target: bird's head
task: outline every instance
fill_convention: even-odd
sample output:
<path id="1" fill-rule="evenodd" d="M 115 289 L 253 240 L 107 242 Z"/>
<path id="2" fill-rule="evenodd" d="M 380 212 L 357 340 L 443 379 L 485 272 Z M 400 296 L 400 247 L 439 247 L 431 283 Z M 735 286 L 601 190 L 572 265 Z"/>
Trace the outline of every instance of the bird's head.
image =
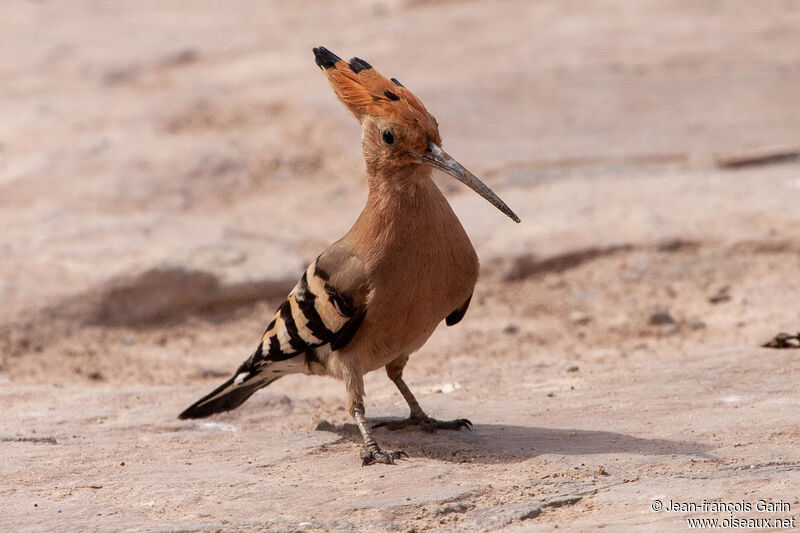
<path id="1" fill-rule="evenodd" d="M 324 47 L 313 48 L 317 65 L 325 72 L 336 95 L 362 125 L 362 147 L 369 174 L 389 179 L 393 176 L 414 176 L 414 170 L 422 164 L 439 169 L 454 177 L 474 190 L 516 222 L 521 221 L 496 194 L 459 163 L 441 149 L 442 142 L 436 119 L 427 111 L 421 101 L 395 78 L 387 79 L 379 73 L 367 62 L 359 58 L 352 58 L 348 63 Z"/>

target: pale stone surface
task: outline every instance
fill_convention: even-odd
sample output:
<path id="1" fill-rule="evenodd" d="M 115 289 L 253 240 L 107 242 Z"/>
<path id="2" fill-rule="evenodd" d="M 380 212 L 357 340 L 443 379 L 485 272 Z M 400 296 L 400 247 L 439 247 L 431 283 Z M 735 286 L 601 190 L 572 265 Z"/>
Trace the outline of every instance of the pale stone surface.
<path id="1" fill-rule="evenodd" d="M 797 151 L 800 126 L 800 10 L 793 2 L 601 2 L 543 1 L 421 2 L 406 0 L 284 3 L 247 1 L 98 3 L 13 1 L 0 5 L 0 503 L 0 531 L 548 531 L 557 530 L 686 531 L 688 518 L 726 518 L 726 513 L 652 511 L 653 502 L 786 502 L 792 510 L 736 515 L 797 518 L 800 490 L 799 351 L 758 348 L 777 333 L 800 330 L 800 165 L 790 156 L 773 165 L 766 156 Z M 281 380 L 234 412 L 188 423 L 174 416 L 248 357 L 278 299 L 291 288 L 307 262 L 350 227 L 366 197 L 357 125 L 334 99 L 310 52 L 321 44 L 346 57 L 360 55 L 416 92 L 440 121 L 446 149 L 491 185 L 524 220 L 517 226 L 445 175 L 436 177 L 474 242 L 484 269 L 470 309 L 461 325 L 440 329 L 411 360 L 405 377 L 430 416 L 472 419 L 474 432 L 375 432 L 382 445 L 411 455 L 395 467 L 360 467 L 358 435 L 345 412 L 342 383 L 298 376 Z M 404 401 L 380 371 L 366 376 L 368 417 L 405 416 Z M 671 316 L 670 324 L 651 324 L 656 312 Z"/>

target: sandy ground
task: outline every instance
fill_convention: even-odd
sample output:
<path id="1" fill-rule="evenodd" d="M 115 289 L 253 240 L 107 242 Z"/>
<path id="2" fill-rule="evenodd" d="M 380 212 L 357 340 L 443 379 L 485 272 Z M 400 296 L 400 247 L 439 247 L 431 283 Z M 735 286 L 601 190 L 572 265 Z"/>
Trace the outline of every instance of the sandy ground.
<path id="1" fill-rule="evenodd" d="M 775 528 L 800 518 L 800 351 L 760 348 L 774 334 L 800 330 L 800 97 L 800 6 L 793 2 L 366 1 L 349 2 L 4 2 L 0 8 L 0 472 L 0 529 L 20 531 L 548 531 L 553 530 L 684 531 L 689 518 L 769 518 Z M 441 418 L 469 417 L 476 425 L 471 433 L 375 432 L 385 447 L 406 449 L 411 459 L 394 466 L 360 467 L 359 438 L 344 410 L 344 386 L 330 379 L 294 377 L 277 382 L 236 411 L 198 422 L 177 421 L 176 414 L 228 374 L 252 350 L 268 316 L 310 259 L 349 228 L 366 198 L 357 126 L 335 100 L 310 53 L 320 43 L 347 57 L 360 55 L 416 92 L 437 117 L 448 150 L 491 185 L 524 220 L 518 226 L 447 177 L 436 177 L 474 241 L 484 267 L 472 306 L 459 327 L 439 329 L 408 365 L 406 378 L 428 413 Z M 404 417 L 404 401 L 381 372 L 367 376 L 368 417 Z M 667 510 L 671 502 L 752 504 L 751 511 Z M 759 512 L 759 499 L 775 505 Z"/>

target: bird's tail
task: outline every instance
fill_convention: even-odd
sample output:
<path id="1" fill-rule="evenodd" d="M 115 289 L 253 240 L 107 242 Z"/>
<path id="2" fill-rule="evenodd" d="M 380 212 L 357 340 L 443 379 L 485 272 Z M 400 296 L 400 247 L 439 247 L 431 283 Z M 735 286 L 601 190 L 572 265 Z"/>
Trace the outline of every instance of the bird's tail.
<path id="1" fill-rule="evenodd" d="M 302 372 L 305 366 L 301 361 L 295 361 L 298 357 L 276 362 L 264 361 L 255 368 L 249 360 L 238 369 L 230 379 L 183 411 L 177 418 L 184 419 L 204 418 L 214 414 L 234 409 L 243 403 L 258 390 L 267 386 L 281 377 L 293 373 Z"/>

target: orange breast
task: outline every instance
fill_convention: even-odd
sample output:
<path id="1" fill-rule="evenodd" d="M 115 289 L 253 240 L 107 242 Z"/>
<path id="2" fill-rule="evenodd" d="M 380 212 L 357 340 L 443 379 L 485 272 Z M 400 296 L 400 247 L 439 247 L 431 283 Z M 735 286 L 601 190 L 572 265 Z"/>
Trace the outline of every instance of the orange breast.
<path id="1" fill-rule="evenodd" d="M 444 318 L 462 305 L 471 295 L 478 277 L 479 266 L 477 256 L 462 226 L 436 185 L 428 178 L 414 194 L 392 199 L 371 197 L 363 213 L 346 238 L 366 265 L 371 288 L 365 320 L 347 351 L 365 360 L 365 372 L 382 366 L 400 355 L 410 353 L 420 347 Z"/>

